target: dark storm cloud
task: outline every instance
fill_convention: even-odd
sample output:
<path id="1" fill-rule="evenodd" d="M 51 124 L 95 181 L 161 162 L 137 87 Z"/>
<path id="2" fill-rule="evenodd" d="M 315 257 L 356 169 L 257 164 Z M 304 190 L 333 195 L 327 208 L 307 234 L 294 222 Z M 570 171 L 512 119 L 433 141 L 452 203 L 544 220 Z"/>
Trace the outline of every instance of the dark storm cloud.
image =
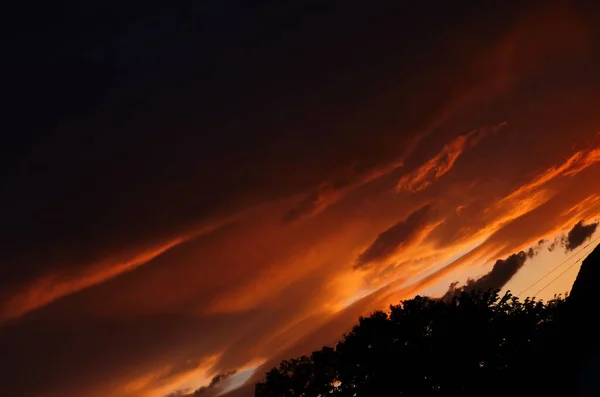
<path id="1" fill-rule="evenodd" d="M 230 378 L 238 372 L 235 370 L 229 372 L 221 374 L 215 375 L 211 380 L 209 384 L 198 389 L 194 391 L 193 396 L 202 396 L 207 397 L 214 394 L 220 391 L 215 389 L 221 389 L 224 383 Z"/>
<path id="2" fill-rule="evenodd" d="M 580 246 L 593 235 L 597 229 L 599 222 L 590 223 L 586 225 L 582 221 L 578 221 L 566 235 L 557 236 L 548 247 L 548 251 L 553 252 L 558 247 L 564 247 L 566 252 L 568 252 L 573 250 Z"/>
<path id="3" fill-rule="evenodd" d="M 494 290 L 501 289 L 521 268 L 525 264 L 526 260 L 535 254 L 534 251 L 528 252 L 523 251 L 514 254 L 503 260 L 497 260 L 490 272 L 476 279 L 468 279 L 465 285 L 458 287 L 458 282 L 452 283 L 442 299 L 449 300 L 453 297 L 459 295 L 463 292 L 469 292 L 477 290 L 482 290 L 486 291 L 490 289 Z"/>
<path id="4" fill-rule="evenodd" d="M 230 379 L 233 376 L 238 372 L 234 370 L 226 373 L 218 374 L 214 376 L 211 380 L 208 385 L 199 388 L 193 391 L 186 389 L 181 389 L 171 392 L 164 397 L 195 397 L 199 396 L 206 397 L 214 397 L 223 394 L 223 388 L 227 386 Z"/>
<path id="5" fill-rule="evenodd" d="M 180 389 L 167 394 L 164 396 L 162 397 L 185 397 L 189 395 L 189 389 Z"/>
<path id="6" fill-rule="evenodd" d="M 430 218 L 431 210 L 431 205 L 425 205 L 411 214 L 405 219 L 398 222 L 394 225 L 380 234 L 370 246 L 363 252 L 359 256 L 356 261 L 356 267 L 358 268 L 366 266 L 370 263 L 386 259 L 397 251 L 400 247 L 408 245 L 414 240 Z"/>
<path id="7" fill-rule="evenodd" d="M 553 252 L 556 248 L 558 246 L 561 244 L 561 239 L 558 237 L 556 237 L 548 246 L 548 250 L 549 252 Z"/>
<path id="8" fill-rule="evenodd" d="M 599 223 L 598 222 L 585 225 L 584 226 L 583 221 L 579 221 L 568 233 L 564 239 L 564 244 L 566 251 L 571 251 L 575 249 L 580 246 L 593 235 L 597 228 Z"/>

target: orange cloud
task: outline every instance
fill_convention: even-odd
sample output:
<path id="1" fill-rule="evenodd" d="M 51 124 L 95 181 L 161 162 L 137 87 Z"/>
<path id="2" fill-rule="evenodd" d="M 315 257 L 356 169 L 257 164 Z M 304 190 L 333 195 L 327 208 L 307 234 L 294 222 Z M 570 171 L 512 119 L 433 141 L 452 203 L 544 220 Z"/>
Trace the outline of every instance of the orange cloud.
<path id="1" fill-rule="evenodd" d="M 183 242 L 184 238 L 178 238 L 151 250 L 135 255 L 130 259 L 109 264 L 104 264 L 87 268 L 84 274 L 74 276 L 67 274 L 54 274 L 39 279 L 25 288 L 20 290 L 3 302 L 0 312 L 0 323 L 19 317 L 31 311 L 44 306 L 59 298 L 76 292 L 107 280 L 125 272 L 130 271 L 160 255 Z"/>
<path id="2" fill-rule="evenodd" d="M 600 148 L 596 148 L 587 152 L 585 152 L 571 168 L 565 172 L 565 176 L 572 176 L 586 169 L 587 168 L 600 162 Z"/>
<path id="3" fill-rule="evenodd" d="M 574 176 L 587 168 L 600 162 L 600 147 L 589 151 L 579 151 L 570 156 L 567 160 L 560 164 L 549 168 L 537 176 L 530 182 L 520 187 L 503 199 L 505 200 L 510 200 L 522 195 L 525 193 L 540 187 L 556 178 L 560 176 Z"/>
<path id="4" fill-rule="evenodd" d="M 413 193 L 418 192 L 426 188 L 439 178 L 449 172 L 457 160 L 463 153 L 466 148 L 470 146 L 474 146 L 487 135 L 496 132 L 507 124 L 505 122 L 494 126 L 481 128 L 460 136 L 445 145 L 441 152 L 414 171 L 402 177 L 398 182 L 396 188 L 397 191 L 407 191 Z"/>
<path id="5" fill-rule="evenodd" d="M 81 264 L 81 269 L 77 271 L 63 271 L 57 270 L 11 290 L 6 291 L 6 297 L 0 306 L 0 325 L 4 322 L 17 318 L 47 305 L 58 299 L 75 293 L 132 271 L 154 260 L 174 248 L 188 241 L 208 234 L 256 210 L 256 208 L 237 213 L 205 225 L 196 227 L 195 231 L 186 235 L 173 238 L 168 241 L 146 250 L 142 249 L 124 253 L 116 257 L 109 257 L 97 263 L 89 264 Z"/>
<path id="6" fill-rule="evenodd" d="M 592 194 L 580 202 L 565 210 L 564 212 L 560 215 L 564 217 L 568 216 L 572 216 L 572 219 L 579 219 L 587 216 L 595 211 L 597 211 L 600 206 L 600 195 L 596 194 Z"/>
<path id="7" fill-rule="evenodd" d="M 343 173 L 337 179 L 321 184 L 315 191 L 308 195 L 293 208 L 286 212 L 284 216 L 284 221 L 289 222 L 308 216 L 313 216 L 319 213 L 353 190 L 388 174 L 393 172 L 404 165 L 403 160 L 397 160 L 381 167 L 360 173 L 353 169 Z"/>
<path id="8" fill-rule="evenodd" d="M 131 380 L 120 387 L 117 392 L 125 396 L 138 397 L 162 397 L 168 394 L 174 390 L 191 390 L 195 385 L 204 383 L 208 384 L 211 378 L 211 367 L 219 358 L 218 354 L 206 357 L 201 360 L 187 360 L 181 365 L 177 366 L 170 364 L 162 368 Z"/>

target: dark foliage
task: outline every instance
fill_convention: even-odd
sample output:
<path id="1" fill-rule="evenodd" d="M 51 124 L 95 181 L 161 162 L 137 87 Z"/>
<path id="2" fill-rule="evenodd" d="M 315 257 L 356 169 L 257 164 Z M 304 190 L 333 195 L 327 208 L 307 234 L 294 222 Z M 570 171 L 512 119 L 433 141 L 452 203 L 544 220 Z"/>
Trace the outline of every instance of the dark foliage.
<path id="1" fill-rule="evenodd" d="M 335 348 L 326 347 L 307 356 L 284 361 L 267 373 L 265 381 L 256 385 L 256 397 L 307 397 L 328 396 L 339 397 L 412 396 L 416 397 L 437 396 L 470 396 L 541 395 L 568 395 L 570 378 L 562 368 L 565 360 L 570 360 L 569 349 L 562 334 L 566 301 L 559 297 L 546 303 L 528 298 L 522 301 L 508 293 L 502 297 L 492 290 L 486 292 L 482 291 L 464 292 L 450 301 L 420 297 L 408 300 L 390 308 L 389 313 L 380 311 L 360 320 Z"/>

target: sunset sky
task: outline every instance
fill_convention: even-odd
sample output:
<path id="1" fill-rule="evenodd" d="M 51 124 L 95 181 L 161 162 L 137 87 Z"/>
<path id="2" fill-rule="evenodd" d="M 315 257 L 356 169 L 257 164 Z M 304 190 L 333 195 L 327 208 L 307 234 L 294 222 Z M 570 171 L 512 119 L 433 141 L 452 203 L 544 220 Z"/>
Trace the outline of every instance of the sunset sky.
<path id="1" fill-rule="evenodd" d="M 600 240 L 600 42 L 600 7 L 589 1 L 275 1 L 209 0 L 164 8 L 139 2 L 136 6 L 96 1 L 63 9 L 15 9 L 9 27 L 15 42 L 7 47 L 7 92 L 12 100 L 0 140 L 0 212 L 0 397 L 145 397 L 184 396 L 203 386 L 202 396 L 252 397 L 254 382 L 279 361 L 335 343 L 359 316 L 420 294 L 442 297 L 453 283 L 499 288 L 545 299 L 569 291 L 582 259 Z"/>

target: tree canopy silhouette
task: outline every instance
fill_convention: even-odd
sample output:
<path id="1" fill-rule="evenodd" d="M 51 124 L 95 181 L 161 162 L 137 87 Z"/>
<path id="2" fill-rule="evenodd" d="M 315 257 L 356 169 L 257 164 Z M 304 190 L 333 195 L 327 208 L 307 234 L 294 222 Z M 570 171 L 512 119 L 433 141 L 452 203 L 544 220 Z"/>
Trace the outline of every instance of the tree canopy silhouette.
<path id="1" fill-rule="evenodd" d="M 508 293 L 501 297 L 497 291 L 479 291 L 461 293 L 450 301 L 416 296 L 390 308 L 389 312 L 377 311 L 367 317 L 361 317 L 350 333 L 346 334 L 335 348 L 325 347 L 307 356 L 286 360 L 266 374 L 265 381 L 256 385 L 256 397 L 387 396 L 497 396 L 501 395 L 550 392 L 557 396 L 569 376 L 562 376 L 560 361 L 568 359 L 567 350 L 559 346 L 562 314 L 567 300 L 558 297 L 545 303 L 528 298 L 523 301 Z"/>

